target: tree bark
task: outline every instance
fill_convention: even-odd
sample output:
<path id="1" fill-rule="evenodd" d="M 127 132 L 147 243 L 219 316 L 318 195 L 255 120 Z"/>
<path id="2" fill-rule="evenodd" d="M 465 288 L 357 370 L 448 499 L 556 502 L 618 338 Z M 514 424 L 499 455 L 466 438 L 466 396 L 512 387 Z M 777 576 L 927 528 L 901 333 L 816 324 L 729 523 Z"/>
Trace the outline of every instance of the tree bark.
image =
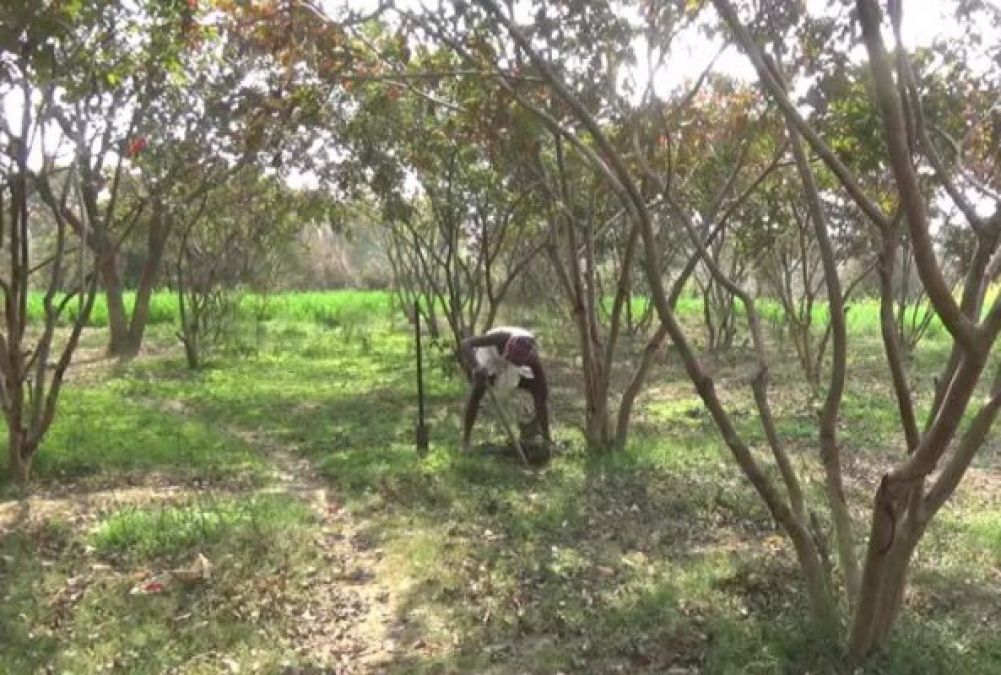
<path id="1" fill-rule="evenodd" d="M 640 362 L 629 383 L 624 391 L 618 408 L 614 446 L 617 451 L 624 451 L 626 446 L 633 406 L 636 398 L 642 389 L 647 374 L 656 354 L 667 335 L 667 330 L 662 324 L 646 344 L 640 358 Z"/>
<path id="2" fill-rule="evenodd" d="M 131 341 L 127 313 L 124 302 L 122 285 L 117 265 L 117 256 L 111 252 L 103 251 L 98 254 L 100 258 L 100 273 L 103 287 L 105 292 L 108 317 L 109 339 L 108 353 L 112 356 L 124 356 L 129 354 L 131 347 Z"/>
<path id="3" fill-rule="evenodd" d="M 655 356 L 668 334 L 667 328 L 661 323 L 652 337 L 648 340 L 641 355 L 639 364 L 623 394 L 618 409 L 614 446 L 617 451 L 623 451 L 626 446 L 633 405 L 643 386 L 647 374 Z M 668 299 L 669 306 L 674 310 L 685 286 L 696 268 L 701 256 L 696 251 L 688 260 L 685 266 L 674 281 Z M 706 238 L 708 243 L 720 229 L 716 227 Z"/>
<path id="4" fill-rule="evenodd" d="M 136 291 L 135 302 L 128 332 L 128 346 L 125 355 L 130 356 L 136 355 L 141 347 L 148 321 L 152 294 L 162 266 L 167 240 L 171 230 L 170 216 L 164 212 L 162 206 L 156 205 L 152 213 L 147 244 L 147 255 Z"/>
<path id="5" fill-rule="evenodd" d="M 11 476 L 15 483 L 22 486 L 27 484 L 30 478 L 30 472 L 34 449 L 28 439 L 26 430 L 22 428 L 19 414 L 8 418 L 8 436 L 9 464 Z"/>
<path id="6" fill-rule="evenodd" d="M 794 126 L 786 123 L 797 168 L 804 187 L 818 245 L 820 249 L 828 298 L 832 341 L 832 362 L 830 383 L 820 416 L 818 439 L 822 463 L 825 471 L 825 486 L 832 515 L 849 606 L 854 606 L 861 581 L 861 574 L 855 550 L 855 539 L 843 484 L 837 428 L 845 385 L 847 364 L 847 330 L 844 313 L 841 285 L 827 223 L 813 173 Z M 809 344 L 809 334 L 804 338 Z"/>

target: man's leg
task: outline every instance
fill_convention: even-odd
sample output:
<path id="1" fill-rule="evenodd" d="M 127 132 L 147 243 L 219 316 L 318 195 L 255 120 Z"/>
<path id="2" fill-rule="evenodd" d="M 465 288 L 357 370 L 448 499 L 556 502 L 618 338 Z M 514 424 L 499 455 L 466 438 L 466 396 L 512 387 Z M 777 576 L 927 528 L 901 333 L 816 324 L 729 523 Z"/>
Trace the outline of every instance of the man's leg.
<path id="1" fill-rule="evenodd" d="M 547 443 L 552 443 L 549 426 L 548 403 L 548 388 L 545 382 L 535 378 L 522 377 L 519 381 L 518 387 L 530 393 L 533 398 L 535 415 L 533 421 L 537 426 Z"/>
<path id="2" fill-rule="evenodd" d="M 469 450 L 470 435 L 477 416 L 482 398 L 488 385 L 488 378 L 482 371 L 477 371 L 473 373 L 472 381 L 472 385 L 465 409 L 461 442 L 461 449 L 464 453 Z"/>

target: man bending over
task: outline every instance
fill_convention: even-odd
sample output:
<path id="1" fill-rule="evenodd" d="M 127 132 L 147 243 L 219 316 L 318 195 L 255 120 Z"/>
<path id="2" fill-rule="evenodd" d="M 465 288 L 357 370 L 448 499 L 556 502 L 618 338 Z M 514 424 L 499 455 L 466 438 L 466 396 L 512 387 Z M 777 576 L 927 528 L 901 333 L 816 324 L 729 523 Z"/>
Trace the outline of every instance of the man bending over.
<path id="1" fill-rule="evenodd" d="M 548 414 L 548 389 L 545 374 L 540 362 L 535 337 L 531 332 L 519 327 L 497 327 L 480 336 L 463 339 L 461 357 L 471 375 L 472 388 L 465 409 L 461 445 L 462 451 L 468 451 L 470 435 L 475 422 L 482 398 L 488 386 L 506 392 L 518 388 L 526 390 L 533 395 L 535 415 L 534 421 L 542 432 L 546 443 L 551 443 Z"/>

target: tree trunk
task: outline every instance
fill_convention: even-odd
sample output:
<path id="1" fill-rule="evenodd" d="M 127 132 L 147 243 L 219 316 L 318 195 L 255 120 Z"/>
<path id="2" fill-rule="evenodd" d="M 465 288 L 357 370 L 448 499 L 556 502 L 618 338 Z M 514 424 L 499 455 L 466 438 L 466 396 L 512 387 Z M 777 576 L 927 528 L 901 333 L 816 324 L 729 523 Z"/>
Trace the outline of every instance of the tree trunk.
<path id="1" fill-rule="evenodd" d="M 874 505 L 872 526 L 858 605 L 853 618 L 849 639 L 849 649 L 854 656 L 862 658 L 873 650 L 885 645 L 902 605 L 906 581 L 906 572 L 912 555 L 923 528 L 912 525 L 907 521 L 901 522 L 902 514 L 890 494 L 887 481 L 885 477 L 877 492 Z"/>
<path id="2" fill-rule="evenodd" d="M 181 339 L 185 351 L 186 361 L 189 369 L 196 370 L 199 368 L 199 358 L 197 344 L 197 336 L 189 333 L 189 334 L 182 336 Z"/>
<path id="3" fill-rule="evenodd" d="M 589 451 L 598 452 L 606 450 L 611 442 L 611 429 L 606 390 L 604 394 L 597 392 L 593 395 L 593 400 L 588 401 L 588 407 L 585 434 Z"/>
<path id="4" fill-rule="evenodd" d="M 28 443 L 25 431 L 21 429 L 19 420 L 17 424 L 10 424 L 8 428 L 9 464 L 11 476 L 16 484 L 22 486 L 26 485 L 30 477 L 30 469 L 37 443 Z"/>
<path id="5" fill-rule="evenodd" d="M 822 633 L 829 636 L 837 636 L 840 628 L 840 621 L 836 603 L 830 587 L 830 580 L 818 550 L 805 524 L 794 516 L 793 525 L 785 527 L 793 544 L 802 574 L 812 615 Z"/>
<path id="6" fill-rule="evenodd" d="M 633 406 L 637 397 L 642 389 L 645 379 L 651 365 L 667 334 L 667 330 L 662 324 L 645 346 L 639 364 L 621 398 L 618 411 L 614 447 L 617 452 L 625 450 Z"/>
<path id="7" fill-rule="evenodd" d="M 141 347 L 149 316 L 149 310 L 153 290 L 161 268 L 167 240 L 171 228 L 168 218 L 161 210 L 154 213 L 151 221 L 147 249 L 147 255 L 137 289 L 134 308 L 129 327 L 127 351 L 122 355 L 135 356 Z"/>
<path id="8" fill-rule="evenodd" d="M 125 308 L 122 285 L 117 266 L 117 256 L 108 252 L 101 253 L 100 273 L 105 292 L 108 316 L 109 338 L 108 354 L 112 356 L 124 356 L 129 354 L 131 349 L 131 338 L 129 328 L 127 312 Z"/>
<path id="9" fill-rule="evenodd" d="M 640 358 L 640 362 L 621 398 L 618 411 L 614 447 L 617 451 L 625 450 L 633 406 L 637 397 L 642 389 L 647 374 L 657 353 L 667 336 L 667 328 L 662 322 L 647 343 Z M 668 304 L 673 312 L 684 289 L 701 259 L 697 251 L 690 257 L 672 284 L 668 299 Z M 708 245 L 719 231 L 718 227 L 710 231 L 705 240 Z M 653 302 L 649 301 L 648 308 L 650 317 L 654 316 Z"/>

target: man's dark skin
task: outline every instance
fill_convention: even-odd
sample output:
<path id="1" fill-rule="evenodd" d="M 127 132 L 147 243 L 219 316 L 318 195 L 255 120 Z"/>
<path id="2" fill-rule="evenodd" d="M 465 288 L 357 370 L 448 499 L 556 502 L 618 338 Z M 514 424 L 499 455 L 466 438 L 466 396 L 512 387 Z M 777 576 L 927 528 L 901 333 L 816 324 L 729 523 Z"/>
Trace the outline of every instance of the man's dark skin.
<path id="1" fill-rule="evenodd" d="M 472 388 L 465 408 L 462 436 L 462 451 L 469 450 L 469 440 L 477 415 L 482 398 L 487 388 L 493 384 L 491 374 L 479 366 L 474 357 L 474 350 L 478 347 L 495 347 L 505 360 L 514 366 L 530 368 L 533 378 L 521 376 L 516 386 L 531 393 L 534 401 L 535 419 L 547 443 L 551 443 L 548 410 L 548 388 L 545 374 L 532 338 L 503 331 L 495 331 L 482 335 L 463 339 L 461 355 L 471 377 Z M 527 344 L 526 340 L 531 341 L 531 348 L 525 348 Z"/>

